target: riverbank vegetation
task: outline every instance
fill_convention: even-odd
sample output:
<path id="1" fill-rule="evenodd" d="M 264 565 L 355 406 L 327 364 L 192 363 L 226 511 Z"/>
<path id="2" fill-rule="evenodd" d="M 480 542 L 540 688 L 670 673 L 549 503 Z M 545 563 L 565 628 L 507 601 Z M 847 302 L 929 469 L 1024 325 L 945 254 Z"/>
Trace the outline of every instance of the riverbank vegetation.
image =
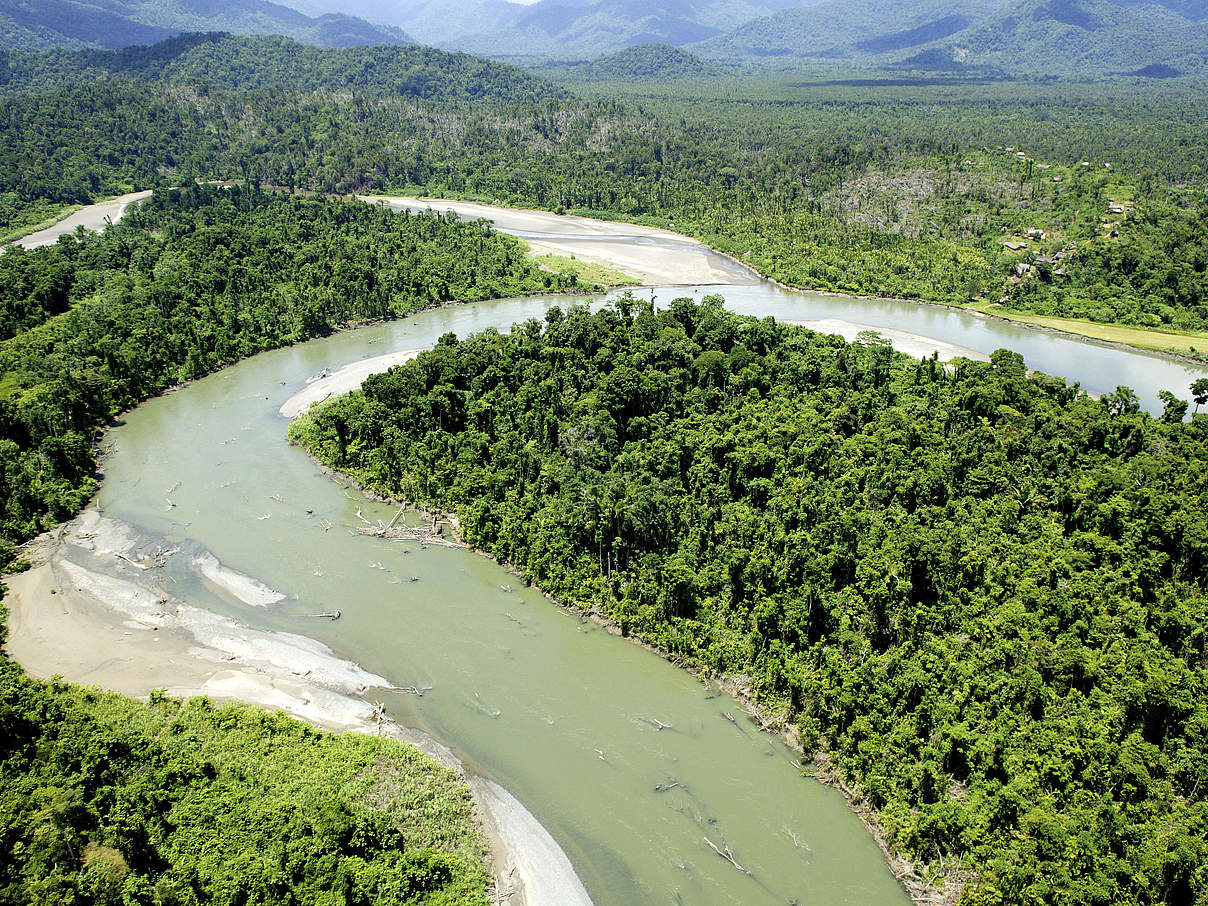
<path id="1" fill-rule="evenodd" d="M 190 906 L 202 903 L 241 906 L 322 903 L 373 906 L 386 902 L 446 906 L 489 903 L 485 841 L 475 825 L 470 791 L 455 774 L 411 747 L 389 739 L 323 733 L 284 716 L 245 706 L 216 707 L 200 697 L 183 703 L 154 693 L 149 704 L 56 681 L 37 683 L 0 654 L 0 846 L 0 904 L 36 906 L 74 902 L 110 906 Z"/>
<path id="2" fill-rule="evenodd" d="M 56 245 L 31 251 L 13 249 L 0 258 L 0 569 L 15 557 L 15 546 L 74 514 L 97 489 L 94 433 L 116 415 L 170 386 L 203 375 L 252 354 L 327 333 L 352 323 L 399 317 L 432 305 L 573 288 L 578 279 L 538 268 L 520 242 L 488 228 L 430 212 L 409 216 L 361 203 L 267 193 L 254 189 L 203 187 L 160 191 L 104 233 L 62 237 Z"/>
<path id="3" fill-rule="evenodd" d="M 958 360 L 953 369 L 893 353 L 882 340 L 857 343 L 728 313 L 714 298 L 677 300 L 661 312 L 631 298 L 594 315 L 577 308 L 460 341 L 451 335 L 414 361 L 367 380 L 362 391 L 325 403 L 292 426 L 291 435 L 322 460 L 376 491 L 458 513 L 465 536 L 566 603 L 597 612 L 690 665 L 741 678 L 775 723 L 794 725 L 804 749 L 859 785 L 894 846 L 937 872 L 973 871 L 963 904 L 1194 904 L 1208 893 L 1208 639 L 1204 624 L 1208 562 L 1208 416 L 1182 421 L 1189 404 L 1169 393 L 1164 417 L 1150 418 L 1125 387 L 1097 401 L 1060 380 L 1028 374 L 1019 355 L 1003 350 L 986 363 Z"/>
<path id="4" fill-rule="evenodd" d="M 1208 327 L 1208 228 L 1206 102 L 1197 87 L 955 82 L 942 84 L 762 81 L 739 85 L 705 78 L 657 85 L 577 86 L 579 97 L 505 66 L 410 48 L 321 51 L 277 39 L 212 37 L 143 58 L 10 56 L 9 98 L 0 103 L 0 188 L 30 203 L 77 203 L 130 188 L 228 178 L 327 192 L 374 191 L 471 198 L 636 220 L 689 233 L 792 286 L 965 305 L 975 299 L 1029 314 L 1195 332 Z"/>

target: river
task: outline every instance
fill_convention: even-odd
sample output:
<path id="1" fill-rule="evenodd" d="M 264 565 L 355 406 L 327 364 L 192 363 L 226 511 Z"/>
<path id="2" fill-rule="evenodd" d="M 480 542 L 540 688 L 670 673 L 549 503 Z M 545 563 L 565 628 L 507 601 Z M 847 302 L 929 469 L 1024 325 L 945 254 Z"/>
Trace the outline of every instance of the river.
<path id="1" fill-rule="evenodd" d="M 724 295 L 731 311 L 798 322 L 853 339 L 862 328 L 882 332 L 896 347 L 913 355 L 925 355 L 936 349 L 944 359 L 957 355 L 984 358 L 1001 347 L 1021 353 L 1030 369 L 1076 382 L 1095 396 L 1113 392 L 1119 385 L 1133 388 L 1145 410 L 1157 415 L 1163 408 L 1157 393 L 1168 389 L 1186 400 L 1190 382 L 1208 374 L 1208 367 L 1180 361 L 1155 353 L 1095 342 L 950 307 L 894 300 L 868 299 L 781 289 L 737 262 L 688 237 L 667 231 L 632 224 L 456 201 L 371 196 L 367 199 L 401 210 L 449 209 L 465 219 L 492 219 L 499 230 L 522 237 L 538 251 L 589 259 L 618 267 L 651 283 L 674 274 L 676 284 L 695 283 L 709 285 L 661 287 L 652 290 L 664 305 L 676 296 L 718 292 Z"/>
<path id="2" fill-rule="evenodd" d="M 321 474 L 303 452 L 288 445 L 279 406 L 309 374 L 378 350 L 430 345 L 448 330 L 461 335 L 542 314 L 552 301 L 548 297 L 451 307 L 262 355 L 138 407 L 109 436 L 117 450 L 106 458 L 99 502 L 104 512 L 154 535 L 209 548 L 226 566 L 254 576 L 288 598 L 273 607 L 251 608 L 222 597 L 182 567 L 174 594 L 257 627 L 307 633 L 401 685 L 432 686 L 424 697 L 373 691 L 398 721 L 424 729 L 454 749 L 469 768 L 492 778 L 515 794 L 561 842 L 598 906 L 646 903 L 818 903 L 905 904 L 906 900 L 873 841 L 838 793 L 802 776 L 791 750 L 756 729 L 731 701 L 656 656 L 569 615 L 489 560 L 468 551 L 393 543 L 354 534 L 359 509 L 371 520 L 391 518 L 391 508 L 367 502 Z M 732 854 L 751 874 L 743 874 L 710 850 L 706 838 Z M 338 622 L 314 620 L 309 614 L 341 610 Z"/>
<path id="3" fill-rule="evenodd" d="M 286 442 L 286 423 L 277 410 L 310 376 L 371 355 L 431 345 L 446 331 L 462 336 L 491 327 L 501 329 L 575 300 L 544 297 L 453 306 L 263 354 L 138 407 L 113 432 L 98 502 L 105 512 L 147 533 L 211 551 L 226 566 L 255 577 L 286 597 L 268 607 L 252 607 L 223 596 L 175 559 L 166 566 L 177 596 L 253 626 L 308 634 L 398 684 L 432 688 L 423 697 L 372 690 L 398 721 L 424 729 L 453 749 L 470 769 L 499 782 L 522 800 L 564 847 L 598 906 L 645 904 L 903 904 L 908 902 L 871 837 L 837 792 L 803 776 L 791 750 L 758 730 L 731 700 L 656 656 L 570 615 L 490 561 L 469 551 L 389 542 L 356 534 L 359 510 L 371 520 L 389 520 L 393 511 L 347 491 Z M 1204 371 L 1156 356 L 1099 346 L 943 308 L 785 291 L 753 280 L 729 285 L 643 288 L 661 306 L 676 296 L 721 292 L 733 311 L 839 326 L 885 328 L 985 354 L 1005 345 L 1021 351 L 1031 367 L 1077 380 L 1094 393 L 1129 383 L 1152 410 L 1162 387 L 1181 391 Z M 314 620 L 313 613 L 341 610 L 340 621 Z M 729 850 L 744 872 L 716 854 L 713 847 Z"/>

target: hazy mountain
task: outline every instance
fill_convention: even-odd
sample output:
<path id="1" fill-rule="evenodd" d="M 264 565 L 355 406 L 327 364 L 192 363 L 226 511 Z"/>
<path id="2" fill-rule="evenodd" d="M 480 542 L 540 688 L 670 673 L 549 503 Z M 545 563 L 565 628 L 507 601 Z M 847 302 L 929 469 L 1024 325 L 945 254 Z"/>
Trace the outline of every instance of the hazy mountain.
<path id="1" fill-rule="evenodd" d="M 707 57 L 725 59 L 760 59 L 775 58 L 827 60 L 849 60 L 862 59 L 921 46 L 957 33 L 992 14 L 1002 4 L 997 0 L 831 0 L 810 7 L 790 9 L 749 22 L 727 34 L 706 42 L 693 49 Z"/>
<path id="2" fill-rule="evenodd" d="M 58 47 L 77 48 L 113 48 L 149 44 L 181 32 L 225 31 L 246 34 L 280 34 L 320 46 L 339 47 L 370 44 L 411 44 L 411 39 L 397 27 L 375 25 L 348 15 L 331 12 L 315 17 L 267 0 L 0 0 L 0 46 L 27 49 Z"/>
<path id="3" fill-rule="evenodd" d="M 491 56 L 552 56 L 560 59 L 594 57 L 627 47 L 652 42 L 680 45 L 720 35 L 752 19 L 812 0 L 543 0 L 527 6 L 502 0 L 384 0 L 380 5 L 367 0 L 297 0 L 309 9 L 339 9 L 398 26 L 421 41 Z"/>
<path id="4" fill-rule="evenodd" d="M 1003 72 L 1025 74 L 1172 74 L 1203 70 L 1208 59 L 1208 23 L 1204 23 L 1204 0 L 1169 0 L 1163 4 L 1126 0 L 875 0 L 831 0 L 813 7 L 788 10 L 747 23 L 731 32 L 694 45 L 691 50 L 707 58 L 736 61 L 771 60 L 791 64 L 834 62 L 868 68 L 931 69 L 989 68 Z"/>
<path id="5" fill-rule="evenodd" d="M 1196 21 L 1203 21 L 1208 18 L 1208 0 L 1116 0 L 1121 6 L 1144 6 L 1154 4 L 1161 6 L 1186 18 Z"/>
<path id="6" fill-rule="evenodd" d="M 291 5 L 314 12 L 329 12 L 338 11 L 399 27 L 417 40 L 428 44 L 452 46 L 456 37 L 508 28 L 514 18 L 523 13 L 528 7 L 505 0 L 363 0 L 291 0 Z"/>
<path id="7" fill-rule="evenodd" d="M 1104 74 L 1128 72 L 1171 75 L 1173 70 L 1184 73 L 1203 69 L 1208 58 L 1208 28 L 1165 8 L 1154 5 L 1121 6 L 1108 0 L 1023 0 L 979 25 L 953 37 L 940 48 L 964 64 L 992 66 L 1015 72 L 1055 74 Z"/>

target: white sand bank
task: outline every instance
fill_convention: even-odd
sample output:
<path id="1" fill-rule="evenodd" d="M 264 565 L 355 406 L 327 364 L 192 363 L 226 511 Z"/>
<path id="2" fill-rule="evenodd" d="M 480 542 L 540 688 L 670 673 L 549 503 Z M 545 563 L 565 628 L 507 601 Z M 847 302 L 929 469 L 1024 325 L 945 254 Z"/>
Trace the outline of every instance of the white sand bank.
<path id="1" fill-rule="evenodd" d="M 783 319 L 781 323 L 802 326 L 819 333 L 839 335 L 850 342 L 858 339 L 860 333 L 868 331 L 878 334 L 891 342 L 896 351 L 906 353 L 916 358 L 929 357 L 936 351 L 943 362 L 959 357 L 982 361 L 989 361 L 989 356 L 975 350 L 934 338 L 896 329 L 870 326 L 838 319 L 829 318 L 814 320 L 795 320 Z"/>
<path id="2" fill-rule="evenodd" d="M 86 229 L 100 231 L 110 222 L 116 223 L 121 219 L 129 206 L 149 197 L 152 193 L 148 190 L 126 194 L 113 199 L 84 207 L 55 224 L 47 228 L 21 238 L 12 243 L 30 249 L 52 244 L 58 240 L 59 236 L 75 232 L 77 227 L 82 226 Z"/>
<path id="3" fill-rule="evenodd" d="M 360 387 L 369 375 L 384 372 L 393 366 L 413 359 L 431 347 L 425 347 L 390 353 L 365 359 L 345 365 L 333 372 L 325 374 L 309 381 L 307 386 L 287 399 L 278 410 L 284 418 L 293 419 L 306 412 L 312 404 L 347 393 Z"/>
<path id="4" fill-rule="evenodd" d="M 408 197 L 360 196 L 365 201 L 383 204 L 395 210 L 421 211 L 428 209 L 443 213 L 451 210 L 464 220 L 488 219 L 500 231 L 525 239 L 536 254 L 568 256 L 618 269 L 648 284 L 679 285 L 726 283 L 753 284 L 760 281 L 754 272 L 716 253 L 703 243 L 672 231 L 628 223 L 598 220 L 584 217 L 450 200 Z"/>
<path id="5" fill-rule="evenodd" d="M 205 552 L 193 558 L 193 564 L 205 579 L 220 590 L 240 601 L 252 606 L 267 606 L 285 599 L 285 595 L 270 588 L 258 580 L 223 565 L 212 553 Z"/>
<path id="6" fill-rule="evenodd" d="M 490 817 L 494 833 L 507 841 L 523 841 L 523 846 L 509 846 L 509 862 L 497 864 L 497 875 L 511 882 L 503 890 L 513 890 L 523 895 L 524 902 L 530 906 L 545 904 L 552 906 L 591 906 L 591 899 L 565 853 L 544 827 L 503 787 L 482 777 L 470 777 L 469 782 L 477 803 Z"/>
<path id="7" fill-rule="evenodd" d="M 133 527 L 88 510 L 52 535 L 43 536 L 25 548 L 33 568 L 7 578 L 9 612 L 7 653 L 35 677 L 59 675 L 68 680 L 144 698 L 157 688 L 177 697 L 204 695 L 216 700 L 236 700 L 284 712 L 329 730 L 379 733 L 372 706 L 360 696 L 372 687 L 389 687 L 388 681 L 341 657 L 321 643 L 297 634 L 259 630 L 181 601 L 165 591 L 158 566 L 178 552 L 139 535 Z M 539 822 L 502 788 L 481 778 L 467 777 L 492 848 L 498 891 L 510 893 L 510 906 L 589 906 L 590 900 L 565 854 Z M 414 745 L 449 766 L 465 772 L 453 753 L 425 734 L 385 721 L 380 731 Z"/>
<path id="8" fill-rule="evenodd" d="M 340 693 L 361 693 L 371 687 L 389 687 L 388 681 L 333 653 L 327 646 L 301 635 L 255 629 L 173 597 L 165 589 L 147 551 L 153 544 L 126 524 L 103 517 L 91 508 L 63 528 L 60 542 L 46 542 L 46 554 L 33 570 L 11 577 L 10 653 L 34 675 L 86 670 L 95 675 L 81 680 L 124 691 L 119 664 L 130 664 L 144 657 L 153 662 L 158 651 L 168 648 L 177 659 L 158 685 L 179 694 L 198 694 L 215 675 L 237 665 L 264 678 L 291 683 L 304 676 L 315 686 Z M 218 560 L 206 552 L 189 563 L 200 573 L 199 561 Z M 265 587 L 248 576 L 241 579 Z"/>

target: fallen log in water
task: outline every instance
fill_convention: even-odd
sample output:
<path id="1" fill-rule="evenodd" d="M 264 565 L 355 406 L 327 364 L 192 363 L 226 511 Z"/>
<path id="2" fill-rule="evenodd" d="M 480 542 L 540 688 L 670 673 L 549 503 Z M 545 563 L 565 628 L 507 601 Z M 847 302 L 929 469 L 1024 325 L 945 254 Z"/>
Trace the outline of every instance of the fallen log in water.
<path id="1" fill-rule="evenodd" d="M 711 847 L 716 854 L 731 863 L 737 869 L 747 875 L 751 875 L 751 872 L 736 861 L 729 846 L 725 847 L 724 851 L 711 841 L 708 837 L 704 837 L 705 842 Z"/>
<path id="2" fill-rule="evenodd" d="M 437 544 L 453 548 L 464 548 L 466 545 L 448 538 L 425 527 L 400 526 L 396 525 L 392 527 L 383 525 L 362 527 L 357 529 L 358 534 L 377 537 L 390 541 L 407 541 L 425 544 Z"/>
<path id="3" fill-rule="evenodd" d="M 421 687 L 413 685 L 409 686 L 395 687 L 395 691 L 402 693 L 416 695 L 417 697 L 421 697 L 427 692 L 432 690 L 433 686 L 425 686 Z"/>

